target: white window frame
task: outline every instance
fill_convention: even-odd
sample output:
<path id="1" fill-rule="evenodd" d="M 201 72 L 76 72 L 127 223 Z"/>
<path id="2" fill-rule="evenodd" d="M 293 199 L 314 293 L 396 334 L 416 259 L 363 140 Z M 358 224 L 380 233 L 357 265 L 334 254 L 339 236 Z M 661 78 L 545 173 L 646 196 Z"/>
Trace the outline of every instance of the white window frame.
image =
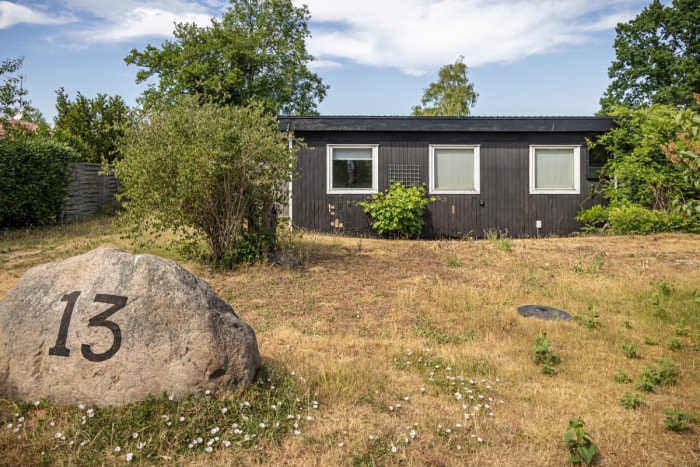
<path id="1" fill-rule="evenodd" d="M 431 144 L 429 147 L 429 192 L 432 194 L 480 194 L 480 145 L 453 145 Z M 471 149 L 474 153 L 473 167 L 474 179 L 474 189 L 459 189 L 455 190 L 445 189 L 440 189 L 435 186 L 435 179 L 436 175 L 435 164 L 435 149 Z"/>
<path id="2" fill-rule="evenodd" d="M 529 156 L 529 182 L 530 194 L 580 194 L 580 167 L 581 169 L 580 159 L 581 145 L 530 145 Z M 568 189 L 556 188 L 549 189 L 536 187 L 536 151 L 539 149 L 561 149 L 572 150 L 573 154 L 573 162 L 574 166 L 573 181 L 574 186 Z"/>
<path id="3" fill-rule="evenodd" d="M 378 194 L 378 144 L 329 144 L 327 147 L 327 194 Z M 333 188 L 333 150 L 336 148 L 363 149 L 372 149 L 372 188 Z"/>

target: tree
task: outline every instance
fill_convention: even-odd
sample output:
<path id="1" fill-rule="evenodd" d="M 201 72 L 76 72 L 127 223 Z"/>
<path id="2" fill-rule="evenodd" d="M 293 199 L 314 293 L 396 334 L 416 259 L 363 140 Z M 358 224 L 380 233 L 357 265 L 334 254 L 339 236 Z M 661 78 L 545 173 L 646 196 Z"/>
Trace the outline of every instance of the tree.
<path id="1" fill-rule="evenodd" d="M 4 81 L 0 87 L 0 118 L 13 119 L 23 119 L 40 125 L 45 123 L 43 116 L 37 109 L 31 106 L 31 102 L 26 99 L 28 91 L 24 89 L 22 84 L 24 77 L 19 73 L 24 61 L 24 57 L 19 57 L 15 59 L 6 59 L 0 63 L 0 76 L 7 74 L 9 75 Z"/>
<path id="2" fill-rule="evenodd" d="M 56 91 L 57 97 L 56 107 L 57 114 L 54 120 L 56 137 L 60 140 L 68 143 L 80 153 L 82 162 L 111 162 L 119 157 L 117 141 L 123 134 L 123 127 L 129 120 L 130 111 L 120 96 L 108 96 L 104 94 L 98 94 L 96 98 L 90 99 L 78 92 L 75 101 L 71 101 L 63 88 Z"/>
<path id="3" fill-rule="evenodd" d="M 688 167 L 681 163 L 676 163 L 663 151 L 670 148 L 669 143 L 677 140 L 679 132 L 683 131 L 683 120 L 678 116 L 684 113 L 673 106 L 656 104 L 649 107 L 636 109 L 614 108 L 609 112 L 618 117 L 616 127 L 598 138 L 594 145 L 603 148 L 611 157 L 601 171 L 601 192 L 609 202 L 608 206 L 597 206 L 579 213 L 577 219 L 583 222 L 586 230 L 607 226 L 615 233 L 643 233 L 663 231 L 697 231 L 700 227 L 700 214 L 693 212 L 683 212 L 689 200 L 697 199 L 699 192 L 687 172 Z"/>
<path id="4" fill-rule="evenodd" d="M 311 16 L 306 6 L 294 7 L 291 0 L 231 0 L 231 6 L 220 21 L 213 19 L 210 27 L 199 27 L 193 24 L 177 24 L 174 31 L 175 41 L 165 41 L 160 49 L 149 45 L 141 53 L 134 48 L 125 59 L 126 63 L 141 67 L 137 74 L 137 83 L 142 83 L 152 77 L 158 77 L 157 85 L 151 84 L 141 97 L 141 102 L 147 107 L 176 102 L 182 95 L 199 95 L 202 102 L 212 102 L 222 105 L 246 106 L 255 100 L 263 101 L 266 109 L 275 114 L 315 114 L 317 104 L 325 97 L 327 88 L 318 76 L 310 71 L 306 65 L 314 59 L 306 50 L 305 40 L 310 35 L 307 24 Z"/>
<path id="5" fill-rule="evenodd" d="M 460 56 L 454 64 L 446 65 L 439 70 L 438 81 L 430 84 L 424 91 L 421 104 L 412 108 L 412 114 L 416 116 L 464 116 L 469 115 L 469 108 L 475 106 L 478 95 L 474 90 L 474 85 L 467 80 L 467 66 L 463 63 L 464 57 Z"/>
<path id="6" fill-rule="evenodd" d="M 185 235 L 191 240 L 205 239 L 208 245 L 211 257 L 217 265 L 227 267 L 237 262 L 258 260 L 265 256 L 276 235 L 272 212 L 273 204 L 286 202 L 283 186 L 291 179 L 291 169 L 295 163 L 295 149 L 290 149 L 289 135 L 280 131 L 277 118 L 264 110 L 262 104 L 252 104 L 246 107 L 221 106 L 209 103 L 200 103 L 197 97 L 191 96 L 166 109 L 150 111 L 138 125 L 127 128 L 121 148 L 123 159 L 114 163 L 115 175 L 121 180 L 123 187 L 121 195 L 125 208 L 124 219 L 136 228 L 134 232 L 171 230 Z"/>
<path id="7" fill-rule="evenodd" d="M 696 0 L 674 0 L 671 6 L 664 6 L 660 0 L 654 0 L 634 20 L 617 25 L 614 45 L 616 59 L 609 68 L 608 74 L 612 81 L 600 101 L 603 112 L 615 105 L 621 105 L 634 108 L 656 104 L 665 104 L 675 106 L 691 106 L 695 104 L 692 93 L 700 91 L 700 2 Z"/>
<path id="8" fill-rule="evenodd" d="M 6 78 L 0 90 L 0 111 L 4 118 L 13 118 L 22 113 L 27 102 L 24 99 L 28 92 L 22 86 L 22 76 L 17 74 L 21 68 L 25 57 L 19 57 L 15 59 L 7 59 L 0 63 L 0 76 L 7 74 L 11 75 Z"/>
<path id="9" fill-rule="evenodd" d="M 678 116 L 677 120 L 681 127 L 676 140 L 662 146 L 667 159 L 682 170 L 684 181 L 690 185 L 691 189 L 687 195 L 676 201 L 675 206 L 681 211 L 689 215 L 700 215 L 700 112 L 696 112 L 686 108 Z M 700 94 L 695 93 L 694 96 L 700 108 Z"/>

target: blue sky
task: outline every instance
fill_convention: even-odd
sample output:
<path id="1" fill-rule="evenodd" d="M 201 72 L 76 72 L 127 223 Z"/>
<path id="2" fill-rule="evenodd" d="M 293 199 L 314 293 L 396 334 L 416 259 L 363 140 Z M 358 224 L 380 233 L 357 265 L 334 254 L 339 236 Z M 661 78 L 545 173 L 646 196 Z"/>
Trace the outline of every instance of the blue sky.
<path id="1" fill-rule="evenodd" d="M 307 48 L 317 59 L 310 66 L 331 88 L 318 110 L 324 115 L 407 115 L 419 101 L 426 86 L 437 78 L 438 69 L 464 55 L 469 77 L 480 97 L 471 114 L 483 116 L 504 115 L 593 115 L 599 108 L 599 100 L 609 83 L 607 71 L 614 58 L 615 24 L 633 19 L 652 0 L 293 0 L 296 5 L 307 4 L 312 17 Z M 159 47 L 164 40 L 171 38 L 175 21 L 208 25 L 212 17 L 220 18 L 230 2 L 221 0 L 0 0 L 0 60 L 24 56 L 23 83 L 29 98 L 51 124 L 55 115 L 56 91 L 63 86 L 71 99 L 79 92 L 90 99 L 100 93 L 121 96 L 130 106 L 146 87 L 135 83 L 137 67 L 125 65 L 124 59 L 134 47 L 141 51 L 149 44 Z"/>

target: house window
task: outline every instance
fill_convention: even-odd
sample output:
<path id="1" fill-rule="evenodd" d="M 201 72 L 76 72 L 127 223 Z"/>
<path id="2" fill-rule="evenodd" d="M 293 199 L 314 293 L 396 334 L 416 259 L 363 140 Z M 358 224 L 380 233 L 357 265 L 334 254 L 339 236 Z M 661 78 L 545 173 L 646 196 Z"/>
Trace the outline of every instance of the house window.
<path id="1" fill-rule="evenodd" d="M 479 146 L 459 146 L 431 145 L 429 154 L 430 164 L 429 189 L 430 193 L 443 194 L 474 194 L 479 193 L 480 185 L 479 167 L 480 165 Z"/>
<path id="2" fill-rule="evenodd" d="M 377 163 L 378 145 L 327 145 L 328 171 L 328 193 L 360 193 L 378 193 L 378 176 Z"/>
<path id="3" fill-rule="evenodd" d="M 580 146 L 530 146 L 530 194 L 580 194 Z"/>

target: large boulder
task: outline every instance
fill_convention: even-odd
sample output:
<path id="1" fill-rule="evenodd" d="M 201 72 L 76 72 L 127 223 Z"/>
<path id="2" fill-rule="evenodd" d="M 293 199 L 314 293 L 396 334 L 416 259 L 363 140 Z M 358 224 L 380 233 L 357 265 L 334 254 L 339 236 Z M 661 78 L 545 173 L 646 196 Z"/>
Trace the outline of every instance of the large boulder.
<path id="1" fill-rule="evenodd" d="M 18 283 L 0 302 L 0 396 L 29 400 L 47 399 L 59 403 L 74 404 L 117 405 L 164 393 L 177 397 L 209 391 L 214 394 L 251 383 L 261 363 L 254 330 L 236 315 L 230 305 L 217 296 L 208 284 L 172 261 L 150 255 L 135 255 L 113 248 L 101 248 L 60 262 L 41 265 L 26 272 Z"/>

